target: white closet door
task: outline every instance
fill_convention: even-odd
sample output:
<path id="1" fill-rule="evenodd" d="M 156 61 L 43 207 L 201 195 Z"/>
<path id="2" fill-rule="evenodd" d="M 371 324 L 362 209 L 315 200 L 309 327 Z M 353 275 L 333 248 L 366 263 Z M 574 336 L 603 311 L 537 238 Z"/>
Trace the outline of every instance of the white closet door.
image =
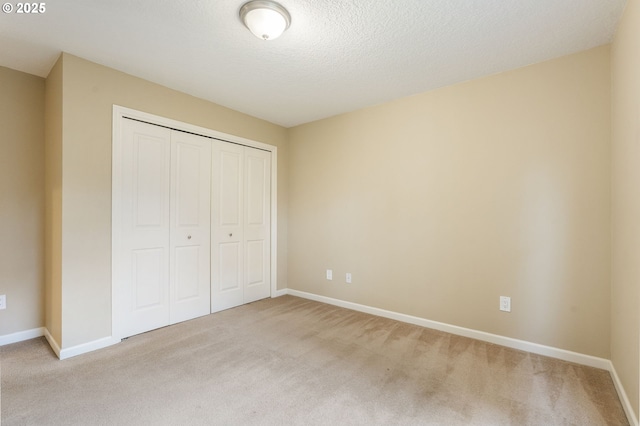
<path id="1" fill-rule="evenodd" d="M 120 159 L 122 179 L 121 196 L 122 211 L 121 222 L 121 247 L 118 252 L 120 260 L 118 277 L 114 280 L 119 296 L 121 318 L 120 321 L 123 337 L 140 333 L 167 325 L 169 321 L 169 261 L 170 161 L 171 146 L 170 139 L 171 131 L 160 127 L 125 119 L 122 123 L 122 155 Z"/>
<path id="2" fill-rule="evenodd" d="M 243 231 L 244 202 L 243 198 L 244 176 L 244 150 L 242 146 L 218 141 L 214 141 L 212 147 L 212 201 L 211 205 L 212 219 L 212 254 L 211 267 L 212 271 L 211 294 L 211 313 L 243 304 L 244 296 L 243 284 L 244 280 L 243 253 L 244 238 Z"/>
<path id="3" fill-rule="evenodd" d="M 245 147 L 245 174 L 244 193 L 245 205 L 244 209 L 245 267 L 244 280 L 245 278 L 244 303 L 249 303 L 270 296 L 271 285 L 270 280 L 270 194 L 271 179 L 270 161 L 271 153 L 253 148 Z"/>
<path id="4" fill-rule="evenodd" d="M 207 138 L 173 130 L 171 137 L 171 191 L 170 262 L 170 324 L 187 320 L 210 313 L 210 236 L 211 142 Z"/>
<path id="5" fill-rule="evenodd" d="M 212 259 L 211 310 L 216 312 L 270 296 L 270 188 L 271 182 L 270 153 L 265 151 L 224 142 L 215 141 L 212 148 Z"/>

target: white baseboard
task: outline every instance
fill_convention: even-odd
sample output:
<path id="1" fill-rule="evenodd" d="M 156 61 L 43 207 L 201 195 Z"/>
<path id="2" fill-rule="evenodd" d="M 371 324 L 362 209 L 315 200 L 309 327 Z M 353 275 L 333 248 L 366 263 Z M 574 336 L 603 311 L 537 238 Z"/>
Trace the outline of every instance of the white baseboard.
<path id="1" fill-rule="evenodd" d="M 43 336 L 44 334 L 44 327 L 39 327 L 41 328 L 37 328 L 0 336 L 0 346 L 2 346 L 27 340 Z"/>
<path id="2" fill-rule="evenodd" d="M 50 346 L 58 358 L 60 358 L 61 349 L 60 348 L 59 344 L 53 337 L 48 330 L 45 327 L 44 331 L 44 335 Z"/>
<path id="3" fill-rule="evenodd" d="M 64 349 L 60 350 L 59 358 L 62 360 L 83 354 L 107 347 L 121 342 L 121 339 L 114 338 L 111 336 L 103 338 L 97 340 L 79 345 Z"/>
<path id="4" fill-rule="evenodd" d="M 83 354 L 107 347 L 121 342 L 121 339 L 117 339 L 110 336 L 103 338 L 94 341 L 64 349 L 61 349 L 59 344 L 51 335 L 45 327 L 44 334 L 52 349 L 61 361 L 62 360 Z"/>
<path id="5" fill-rule="evenodd" d="M 618 375 L 612 362 L 610 362 L 609 370 L 616 389 L 619 396 L 629 422 L 631 426 L 639 426 L 638 418 L 637 419 L 629 399 L 620 380 Z"/>
<path id="6" fill-rule="evenodd" d="M 504 346 L 533 353 L 602 369 L 609 370 L 610 362 L 609 360 L 525 341 L 439 322 L 404 314 L 323 296 L 296 290 L 288 289 L 287 294 L 321 302 L 395 320 L 429 328 Z"/>
<path id="7" fill-rule="evenodd" d="M 278 290 L 273 294 L 272 294 L 271 298 L 274 298 L 283 296 L 288 294 L 288 289 L 280 289 L 282 290 Z"/>

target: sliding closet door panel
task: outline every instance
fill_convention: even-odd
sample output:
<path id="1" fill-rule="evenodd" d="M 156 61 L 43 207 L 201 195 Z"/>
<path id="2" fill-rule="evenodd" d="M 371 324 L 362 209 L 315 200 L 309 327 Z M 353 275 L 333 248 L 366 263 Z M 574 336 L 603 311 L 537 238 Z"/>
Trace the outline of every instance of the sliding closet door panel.
<path id="1" fill-rule="evenodd" d="M 211 204 L 212 220 L 212 255 L 211 312 L 215 312 L 243 304 L 243 285 L 244 281 L 243 270 L 243 240 L 244 202 L 242 196 L 244 181 L 244 170 L 243 147 L 233 144 L 218 141 L 214 141 L 212 145 L 212 200 Z"/>
<path id="2" fill-rule="evenodd" d="M 119 126 L 119 137 L 114 138 L 113 161 L 113 288 L 114 336 L 126 337 L 268 297 L 271 292 L 271 152 L 171 129 L 122 117 Z"/>
<path id="3" fill-rule="evenodd" d="M 170 268 L 171 324 L 183 321 L 210 313 L 210 225 L 211 146 L 210 139 L 173 130 L 171 137 L 171 191 Z"/>
<path id="4" fill-rule="evenodd" d="M 249 303 L 253 301 L 269 297 L 271 285 L 270 278 L 270 190 L 271 182 L 270 159 L 271 153 L 253 148 L 245 147 L 245 184 L 244 188 L 245 208 L 245 287 L 244 302 Z"/>
<path id="5" fill-rule="evenodd" d="M 170 131 L 160 127 L 129 120 L 123 120 L 122 135 L 122 156 L 119 160 L 122 166 L 121 210 L 121 248 L 117 251 L 119 259 L 118 277 L 114 280 L 122 317 L 121 322 L 123 337 L 129 336 L 167 325 L 169 321 L 169 233 L 170 195 L 169 191 L 170 171 Z"/>

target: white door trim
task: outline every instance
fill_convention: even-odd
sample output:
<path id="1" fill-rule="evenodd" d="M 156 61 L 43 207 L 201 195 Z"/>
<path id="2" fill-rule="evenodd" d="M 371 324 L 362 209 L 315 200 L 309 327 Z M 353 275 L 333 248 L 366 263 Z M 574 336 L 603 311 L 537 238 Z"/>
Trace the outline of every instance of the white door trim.
<path id="1" fill-rule="evenodd" d="M 119 273 L 116 269 L 114 259 L 117 254 L 114 249 L 120 246 L 120 236 L 118 231 L 121 227 L 120 219 L 121 201 L 118 189 L 122 186 L 121 177 L 120 163 L 113 161 L 114 158 L 121 158 L 122 151 L 121 128 L 121 122 L 125 117 L 200 135 L 242 145 L 260 149 L 271 153 L 271 298 L 279 295 L 277 289 L 277 147 L 275 146 L 183 122 L 113 104 L 112 129 L 112 268 L 112 338 L 122 339 L 122 329 L 117 319 L 121 318 L 117 311 L 119 304 L 115 299 L 114 282 Z"/>

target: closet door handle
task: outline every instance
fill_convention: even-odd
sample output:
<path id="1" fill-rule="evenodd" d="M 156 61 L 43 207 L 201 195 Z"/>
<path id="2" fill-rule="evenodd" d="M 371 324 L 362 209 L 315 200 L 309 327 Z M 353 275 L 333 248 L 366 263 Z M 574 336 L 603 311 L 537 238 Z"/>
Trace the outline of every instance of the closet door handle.
<path id="1" fill-rule="evenodd" d="M 187 238 L 188 239 L 190 240 L 192 237 L 191 235 L 188 235 Z"/>
<path id="2" fill-rule="evenodd" d="M 231 233 L 230 232 L 229 237 L 232 237 L 234 235 Z"/>

